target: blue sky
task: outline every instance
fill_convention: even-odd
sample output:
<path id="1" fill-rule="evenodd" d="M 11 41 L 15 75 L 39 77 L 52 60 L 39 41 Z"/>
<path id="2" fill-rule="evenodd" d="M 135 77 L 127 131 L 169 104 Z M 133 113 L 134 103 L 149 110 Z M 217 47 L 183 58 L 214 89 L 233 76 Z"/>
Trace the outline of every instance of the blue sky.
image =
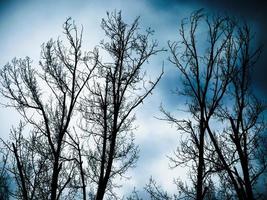
<path id="1" fill-rule="evenodd" d="M 0 66 L 4 65 L 14 57 L 23 57 L 28 56 L 33 60 L 36 67 L 40 56 L 40 47 L 42 43 L 47 41 L 51 38 L 55 39 L 62 34 L 62 24 L 68 17 L 72 17 L 75 21 L 77 25 L 83 25 L 84 29 L 84 50 L 91 50 L 104 37 L 100 27 L 101 20 L 105 15 L 106 11 L 122 10 L 122 14 L 126 22 L 131 23 L 137 16 L 141 17 L 140 22 L 141 28 L 146 28 L 150 27 L 155 30 L 154 38 L 157 39 L 161 47 L 167 47 L 167 40 L 177 40 L 179 23 L 182 18 L 189 16 L 192 11 L 204 7 L 210 10 L 224 10 L 232 12 L 230 4 L 223 5 L 215 1 L 211 4 L 207 1 L 192 1 L 173 0 L 167 1 L 161 0 L 151 1 L 134 0 L 136 1 L 124 0 L 107 1 L 101 0 L 96 1 L 68 0 L 62 0 L 54 1 L 50 0 L 42 1 L 41 0 L 29 1 L 1 1 L 0 6 Z M 179 107 L 182 107 L 180 98 L 172 94 L 171 90 L 174 90 L 179 82 L 179 78 L 176 69 L 167 61 L 168 55 L 168 51 L 151 59 L 150 63 L 145 66 L 153 79 L 161 70 L 163 63 L 165 68 L 165 74 L 159 85 L 153 93 L 136 112 L 137 119 L 136 124 L 138 128 L 136 132 L 136 142 L 140 149 L 140 158 L 137 163 L 137 167 L 129 171 L 127 174 L 133 178 L 129 181 L 117 180 L 124 185 L 117 193 L 123 194 L 131 190 L 135 187 L 140 191 L 152 175 L 164 189 L 166 189 L 171 192 L 176 190 L 173 184 L 173 178 L 177 177 L 186 178 L 186 169 L 181 169 L 169 170 L 167 155 L 170 155 L 177 145 L 179 136 L 176 132 L 175 128 L 154 118 L 160 115 L 159 107 L 162 102 L 169 110 L 174 110 Z M 8 138 L 9 130 L 11 126 L 17 124 L 19 117 L 16 112 L 8 108 L 0 107 L 0 117 L 1 121 L 0 132 L 1 137 Z M 254 22 L 260 27 L 260 22 L 261 16 L 255 16 L 252 11 L 247 17 Z M 240 16 L 247 9 L 238 7 Z M 259 84 L 263 89 L 267 85 L 260 81 Z M 180 118 L 181 117 L 187 113 L 179 113 Z"/>

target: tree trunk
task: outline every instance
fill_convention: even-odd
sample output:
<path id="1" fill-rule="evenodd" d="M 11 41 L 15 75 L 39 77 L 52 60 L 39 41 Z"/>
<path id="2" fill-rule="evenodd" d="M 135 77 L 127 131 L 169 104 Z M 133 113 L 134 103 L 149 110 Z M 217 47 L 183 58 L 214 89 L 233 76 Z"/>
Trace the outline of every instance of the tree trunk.
<path id="1" fill-rule="evenodd" d="M 200 122 L 200 127 L 199 150 L 198 164 L 197 169 L 197 182 L 196 189 L 197 191 L 196 196 L 196 200 L 203 200 L 204 195 L 203 194 L 203 178 L 204 160 L 204 131 L 203 124 L 204 123 Z"/>
<path id="2" fill-rule="evenodd" d="M 241 164 L 243 174 L 244 178 L 245 193 L 246 197 L 247 200 L 254 200 L 254 197 L 251 183 L 250 178 L 248 166 L 248 160 L 246 154 L 246 149 L 245 147 L 243 152 L 240 142 L 242 141 L 236 143 L 237 147 L 237 149 L 239 156 Z M 246 139 L 244 142 L 244 146 L 246 146 Z"/>
<path id="3" fill-rule="evenodd" d="M 61 167 L 59 165 L 59 152 L 57 151 L 55 158 L 55 160 L 53 166 L 52 182 L 51 185 L 51 200 L 57 200 L 57 196 L 58 182 L 58 176 L 61 169 Z"/>
<path id="4" fill-rule="evenodd" d="M 96 198 L 96 200 L 103 200 L 105 192 L 110 175 L 113 161 L 113 157 L 115 150 L 116 137 L 113 134 L 110 150 L 108 163 L 105 175 L 103 179 L 99 182 Z"/>
<path id="5" fill-rule="evenodd" d="M 13 150 L 15 155 L 17 167 L 19 172 L 19 175 L 21 180 L 23 200 L 28 200 L 28 195 L 25 182 L 25 178 L 23 172 L 23 168 L 19 159 L 19 157 L 18 153 L 17 148 L 16 148 L 14 143 L 12 143 Z"/>

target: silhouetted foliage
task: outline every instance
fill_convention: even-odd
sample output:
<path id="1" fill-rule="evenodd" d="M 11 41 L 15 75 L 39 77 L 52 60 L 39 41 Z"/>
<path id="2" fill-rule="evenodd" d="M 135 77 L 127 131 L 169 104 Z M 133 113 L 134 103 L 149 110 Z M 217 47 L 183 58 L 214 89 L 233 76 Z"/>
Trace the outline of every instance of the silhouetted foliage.
<path id="1" fill-rule="evenodd" d="M 258 199 L 259 196 L 255 194 L 255 186 L 258 179 L 266 169 L 267 166 L 266 157 L 260 144 L 266 125 L 263 118 L 263 113 L 265 108 L 261 100 L 255 96 L 251 90 L 251 77 L 252 71 L 262 49 L 253 49 L 252 45 L 253 39 L 253 35 L 247 24 L 239 27 L 237 36 L 238 40 L 236 43 L 239 58 L 235 69 L 236 71 L 227 94 L 228 99 L 227 106 L 222 106 L 218 113 L 218 117 L 224 122 L 228 122 L 220 138 L 221 143 L 218 144 L 227 162 L 228 166 L 225 166 L 226 162 L 222 163 L 224 168 L 230 168 L 234 178 L 238 184 L 238 188 L 240 191 L 239 199 Z M 227 180 L 231 183 L 234 180 Z M 259 164 L 259 156 L 260 160 L 261 164 Z"/>
<path id="2" fill-rule="evenodd" d="M 163 73 L 153 82 L 147 79 L 145 73 L 142 69 L 143 64 L 152 56 L 162 50 L 157 48 L 157 43 L 149 39 L 153 32 L 149 29 L 143 34 L 139 33 L 138 17 L 131 25 L 127 25 L 122 19 L 121 12 L 116 13 L 107 13 L 107 19 L 103 19 L 101 25 L 106 34 L 107 40 L 102 42 L 100 46 L 101 50 L 107 53 L 111 61 L 105 62 L 99 60 L 97 66 L 97 73 L 94 78 L 92 86 L 88 85 L 89 94 L 84 96 L 80 109 L 83 116 L 84 121 L 82 129 L 86 131 L 85 135 L 88 139 L 88 143 L 92 144 L 88 150 L 88 162 L 89 169 L 88 173 L 90 180 L 96 187 L 96 195 L 95 199 L 102 200 L 105 193 L 112 196 L 116 195 L 112 191 L 116 186 L 113 180 L 118 176 L 123 176 L 127 169 L 134 166 L 138 156 L 138 148 L 134 145 L 133 124 L 135 117 L 133 114 L 134 109 L 139 106 L 152 91 L 160 79 Z"/>
<path id="3" fill-rule="evenodd" d="M 89 199 L 117 198 L 113 190 L 117 185 L 112 181 L 118 176 L 123 176 L 127 169 L 134 166 L 138 157 L 138 148 L 134 145 L 133 124 L 135 117 L 133 112 L 146 98 L 152 91 L 160 80 L 163 72 L 153 81 L 146 78 L 145 72 L 142 68 L 149 58 L 162 50 L 157 47 L 157 42 L 150 39 L 153 31 L 149 29 L 142 34 L 139 32 L 138 17 L 130 26 L 122 20 L 121 12 L 107 13 L 107 19 L 103 19 L 101 25 L 108 41 L 102 41 L 100 45 L 91 52 L 82 52 L 82 33 L 70 18 L 63 24 L 63 28 L 67 45 L 59 39 L 55 41 L 51 40 L 42 45 L 41 59 L 39 63 L 41 70 L 33 67 L 30 58 L 20 59 L 14 58 L 11 63 L 6 64 L 1 71 L 2 95 L 9 100 L 7 106 L 16 108 L 22 116 L 22 120 L 18 127 L 12 129 L 10 142 L 3 141 L 7 150 L 12 153 L 10 160 L 10 172 L 13 174 L 17 189 L 13 196 L 18 199 L 28 200 L 33 199 L 72 199 L 76 198 Z M 107 62 L 103 61 L 98 57 L 101 52 L 107 53 Z M 24 131 L 30 133 L 25 135 Z"/>
<path id="4" fill-rule="evenodd" d="M 141 32 L 138 17 L 129 25 L 123 20 L 121 12 L 107 13 L 107 17 L 102 20 L 101 27 L 106 37 L 92 51 L 86 52 L 82 50 L 82 41 L 83 31 L 78 29 L 74 22 L 69 17 L 63 25 L 64 39 L 50 40 L 42 45 L 41 59 L 37 68 L 29 57 L 22 59 L 15 58 L 0 70 L 1 94 L 7 99 L 6 106 L 15 108 L 22 117 L 17 127 L 12 127 L 9 141 L 0 140 L 4 146 L 0 154 L 4 156 L 0 169 L 0 199 L 42 200 L 76 199 L 91 200 L 115 199 L 140 200 L 148 198 L 152 200 L 227 200 L 253 200 L 266 198 L 266 191 L 260 191 L 259 184 L 266 184 L 267 152 L 265 135 L 266 124 L 263 118 L 266 107 L 261 99 L 256 96 L 252 89 L 251 74 L 262 48 L 256 48 L 254 37 L 248 25 L 230 17 L 222 15 L 209 15 L 201 9 L 192 13 L 189 18 L 182 20 L 179 31 L 179 42 L 168 42 L 170 54 L 169 60 L 178 70 L 177 76 L 181 77 L 183 83 L 177 86 L 178 94 L 187 98 L 184 107 L 188 114 L 189 118 L 181 118 L 161 106 L 162 119 L 175 125 L 180 135 L 180 142 L 170 159 L 172 169 L 181 166 L 189 168 L 190 183 L 179 178 L 174 180 L 178 193 L 172 194 L 166 191 L 151 178 L 144 189 L 146 196 L 142 196 L 135 190 L 127 197 L 119 197 L 114 189 L 119 187 L 118 178 L 125 178 L 126 171 L 136 165 L 139 149 L 135 143 L 134 130 L 135 111 L 153 91 L 163 75 L 163 71 L 153 80 L 149 79 L 144 68 L 149 59 L 165 49 L 159 48 L 157 42 L 152 39 L 153 31 L 149 29 Z M 10 183 L 16 187 L 10 191 Z"/>
<path id="5" fill-rule="evenodd" d="M 76 175 L 76 161 L 73 154 L 69 154 L 69 149 L 72 144 L 70 127 L 75 113 L 77 109 L 76 105 L 79 100 L 79 97 L 91 77 L 93 70 L 96 66 L 97 52 L 82 52 L 82 32 L 79 33 L 76 26 L 69 17 L 63 25 L 64 32 L 68 45 L 65 47 L 60 39 L 56 41 L 51 40 L 42 46 L 41 59 L 39 63 L 42 69 L 33 68 L 31 58 L 19 59 L 14 58 L 11 63 L 6 64 L 1 71 L 1 75 L 2 95 L 10 100 L 7 106 L 16 108 L 21 115 L 23 119 L 18 128 L 13 128 L 12 139 L 10 143 L 6 143 L 6 147 L 13 153 L 13 172 L 17 186 L 16 198 L 28 200 L 31 199 L 48 199 L 55 200 L 66 195 L 65 189 L 68 188 L 68 198 L 71 198 L 72 189 L 70 184 Z M 22 135 L 23 129 L 28 124 L 30 132 L 28 136 Z"/>
<path id="6" fill-rule="evenodd" d="M 0 174 L 0 199 L 3 200 L 9 200 L 10 190 L 10 179 L 6 168 L 8 155 L 3 152 L 0 153 L 4 155 L 3 156 L 1 159 Z"/>
<path id="7" fill-rule="evenodd" d="M 172 57 L 169 59 L 178 68 L 183 78 L 183 91 L 179 90 L 181 94 L 188 98 L 187 109 L 190 114 L 191 119 L 178 119 L 169 112 L 162 108 L 166 120 L 176 125 L 177 128 L 184 136 L 174 155 L 170 159 L 174 167 L 182 165 L 190 167 L 190 177 L 193 182 L 193 189 L 186 187 L 181 181 L 177 184 L 186 199 L 224 199 L 255 199 L 253 186 L 258 178 L 266 169 L 265 157 L 262 165 L 257 164 L 257 157 L 260 153 L 259 138 L 265 126 L 261 118 L 264 107 L 258 98 L 251 94 L 249 87 L 250 83 L 251 70 L 258 58 L 261 49 L 253 49 L 253 39 L 248 26 L 231 18 L 222 16 L 208 16 L 201 9 L 192 14 L 189 19 L 182 20 L 180 32 L 181 42 L 169 42 Z M 212 178 L 219 175 L 221 181 L 219 189 L 216 193 Z M 207 29 L 207 34 L 199 34 L 198 29 Z M 203 35 L 208 36 L 206 41 L 202 42 Z M 207 48 L 202 50 L 199 43 Z"/>
<path id="8" fill-rule="evenodd" d="M 233 38 L 234 24 L 232 20 L 226 17 L 220 16 L 210 17 L 201 10 L 198 10 L 191 15 L 190 18 L 182 21 L 180 30 L 181 42 L 169 42 L 171 54 L 170 60 L 179 70 L 183 79 L 183 92 L 178 88 L 181 94 L 188 97 L 187 109 L 191 116 L 191 119 L 177 119 L 170 113 L 162 108 L 162 111 L 165 115 L 165 120 L 175 124 L 180 132 L 187 134 L 182 141 L 175 154 L 171 159 L 175 166 L 180 165 L 186 165 L 189 163 L 191 170 L 190 178 L 192 179 L 195 189 L 194 194 L 187 192 L 188 198 L 194 198 L 198 200 L 204 199 L 208 191 L 211 175 L 219 170 L 213 165 L 218 159 L 215 148 L 212 147 L 210 138 L 208 138 L 208 133 L 207 129 L 216 109 L 220 106 L 221 102 L 234 71 L 236 59 L 233 42 Z M 204 28 L 208 31 L 200 36 L 198 31 Z M 207 42 L 203 41 L 198 37 L 203 37 L 204 34 L 207 38 Z M 200 42 L 206 48 L 205 50 L 200 50 Z M 180 188 L 183 190 L 186 188 Z"/>

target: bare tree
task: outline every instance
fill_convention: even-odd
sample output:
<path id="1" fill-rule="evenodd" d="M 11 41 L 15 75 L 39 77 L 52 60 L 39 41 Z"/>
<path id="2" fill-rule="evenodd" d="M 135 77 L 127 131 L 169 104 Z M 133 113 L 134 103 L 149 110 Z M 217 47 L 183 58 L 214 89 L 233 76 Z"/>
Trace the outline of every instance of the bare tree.
<path id="1" fill-rule="evenodd" d="M 163 109 L 161 110 L 165 115 L 165 120 L 175 124 L 179 130 L 189 135 L 181 143 L 181 147 L 178 147 L 174 157 L 170 160 L 176 165 L 186 164 L 193 161 L 193 167 L 191 173 L 196 192 L 193 194 L 180 184 L 180 189 L 186 193 L 188 198 L 197 199 L 210 199 L 214 195 L 207 190 L 211 187 L 212 179 L 212 175 L 218 175 L 221 179 L 224 190 L 224 195 L 221 195 L 222 189 L 216 195 L 226 199 L 255 199 L 253 187 L 259 177 L 266 169 L 266 160 L 263 155 L 263 165 L 257 164 L 257 158 L 263 148 L 258 148 L 259 144 L 259 138 L 263 129 L 265 126 L 261 117 L 264 107 L 260 100 L 255 97 L 250 91 L 250 78 L 251 70 L 258 58 L 260 53 L 260 49 L 253 50 L 252 46 L 254 45 L 248 25 L 240 23 L 227 17 L 214 17 L 210 21 L 210 17 L 205 15 L 199 10 L 192 14 L 189 20 L 189 32 L 184 31 L 186 23 L 182 22 L 180 31 L 181 43 L 169 43 L 172 55 L 171 62 L 177 66 L 183 77 L 184 90 L 182 94 L 188 97 L 192 101 L 188 104 L 189 112 L 192 116 L 193 120 L 176 119 L 171 113 Z M 197 42 L 199 42 L 197 32 L 199 26 L 207 28 L 208 32 L 208 38 L 207 42 L 201 44 L 208 45 L 208 49 L 204 53 L 204 57 Z M 225 128 L 220 130 L 215 128 L 218 125 Z M 228 123 L 221 124 L 218 120 Z M 179 44 L 184 47 L 181 51 Z M 203 17 L 207 17 L 204 24 Z M 223 99 L 227 105 L 223 106 Z"/>
<path id="2" fill-rule="evenodd" d="M 236 72 L 231 83 L 228 94 L 231 101 L 228 101 L 229 105 L 221 108 L 218 115 L 223 122 L 228 122 L 226 127 L 223 133 L 224 141 L 221 145 L 220 148 L 224 155 L 226 162 L 222 162 L 223 165 L 228 164 L 228 166 L 222 166 L 225 168 L 230 168 L 232 175 L 238 184 L 238 188 L 240 193 L 239 199 L 247 199 L 251 200 L 256 199 L 255 191 L 254 187 L 258 179 L 266 169 L 267 164 L 263 149 L 260 145 L 260 139 L 265 128 L 265 124 L 263 118 L 263 114 L 265 107 L 260 99 L 255 96 L 251 90 L 251 76 L 253 68 L 261 52 L 261 48 L 253 48 L 253 36 L 249 27 L 247 24 L 244 24 L 239 27 L 236 44 L 237 44 L 239 56 L 239 60 L 236 66 Z M 259 156 L 261 160 L 261 166 L 258 162 Z"/>
<path id="3" fill-rule="evenodd" d="M 0 196 L 2 200 L 8 200 L 10 195 L 11 190 L 10 186 L 9 175 L 7 170 L 7 166 L 8 154 L 2 151 L 2 149 L 1 148 L 1 153 L 2 159 L 1 157 L 0 172 Z"/>
<path id="4" fill-rule="evenodd" d="M 5 144 L 6 152 L 10 153 L 6 170 L 12 174 L 12 179 L 16 184 L 16 189 L 9 194 L 16 199 L 32 199 L 36 198 L 43 199 L 48 199 L 49 192 L 49 176 L 50 178 L 48 159 L 46 155 L 46 150 L 43 143 L 36 139 L 36 134 L 31 134 L 30 138 L 24 137 L 22 133 L 25 127 L 25 123 L 21 122 L 17 128 L 13 127 L 11 131 L 11 142 L 1 141 Z"/>
<path id="5" fill-rule="evenodd" d="M 162 50 L 157 47 L 157 42 L 149 39 L 154 32 L 149 29 L 143 34 L 138 32 L 138 18 L 129 26 L 122 20 L 120 12 L 107 14 L 107 19 L 102 21 L 102 27 L 109 41 L 100 43 L 100 47 L 92 52 L 83 53 L 81 49 L 82 41 L 82 31 L 78 32 L 76 25 L 68 18 L 63 26 L 64 32 L 68 45 L 64 46 L 60 38 L 56 41 L 51 40 L 42 46 L 42 59 L 39 64 L 43 70 L 32 69 L 32 62 L 29 58 L 21 59 L 14 59 L 1 70 L 2 95 L 11 101 L 7 106 L 16 108 L 23 118 L 18 128 L 13 128 L 11 142 L 4 142 L 5 146 L 12 155 L 12 166 L 9 171 L 14 175 L 18 188 L 14 196 L 19 199 L 47 199 L 56 200 L 64 196 L 70 199 L 79 193 L 84 200 L 88 197 L 92 199 L 103 199 L 105 194 L 116 196 L 112 190 L 116 185 L 113 181 L 118 175 L 122 176 L 128 168 L 133 167 L 138 157 L 138 148 L 134 145 L 133 126 L 134 116 L 133 112 L 153 90 L 159 81 L 163 72 L 153 82 L 145 77 L 145 71 L 141 68 L 149 58 Z M 84 134 L 76 132 L 74 121 L 77 109 L 83 115 L 80 126 Z M 102 62 L 98 55 L 99 51 L 106 52 L 111 62 Z M 23 131 L 30 131 L 29 135 L 24 136 Z M 85 191 L 89 188 L 90 192 Z"/>
<path id="6" fill-rule="evenodd" d="M 6 64 L 1 71 L 1 75 L 2 95 L 9 100 L 8 106 L 16 108 L 18 112 L 22 115 L 24 122 L 29 125 L 31 132 L 27 138 L 22 135 L 22 126 L 14 130 L 15 140 L 6 146 L 13 152 L 16 165 L 15 177 L 20 190 L 19 195 L 19 199 L 48 199 L 55 200 L 60 198 L 72 180 L 76 162 L 71 155 L 67 151 L 71 133 L 69 128 L 75 113 L 76 105 L 83 90 L 91 77 L 93 70 L 96 66 L 97 52 L 82 52 L 82 30 L 80 33 L 76 26 L 69 17 L 63 25 L 64 32 L 68 45 L 65 47 L 60 39 L 56 41 L 51 40 L 42 46 L 41 59 L 40 64 L 42 71 L 32 67 L 32 61 L 28 57 L 24 59 L 13 59 L 11 63 Z"/>
<path id="7" fill-rule="evenodd" d="M 210 17 L 202 12 L 202 10 L 198 10 L 191 15 L 189 19 L 182 20 L 180 31 L 181 42 L 169 42 L 171 54 L 170 61 L 178 68 L 183 79 L 183 92 L 179 92 L 188 98 L 187 107 L 192 119 L 178 119 L 169 112 L 162 108 L 162 111 L 165 115 L 165 120 L 175 124 L 181 133 L 188 134 L 186 140 L 182 142 L 181 148 L 177 148 L 175 155 L 171 160 L 177 165 L 185 164 L 190 162 L 192 166 L 191 177 L 193 180 L 195 190 L 193 198 L 200 200 L 204 199 L 208 191 L 211 173 L 212 174 L 218 170 L 215 165 L 218 161 L 218 157 L 215 153 L 216 148 L 210 146 L 212 140 L 208 137 L 208 126 L 213 117 L 216 110 L 220 105 L 227 88 L 231 80 L 237 58 L 236 51 L 233 41 L 235 24 L 230 18 L 222 16 L 216 16 Z M 205 33 L 199 32 L 203 29 L 208 31 Z M 206 41 L 201 40 L 204 36 L 207 37 Z M 203 46 L 207 49 L 201 50 Z"/>
<path id="8" fill-rule="evenodd" d="M 138 22 L 139 18 L 135 19 L 133 23 L 129 25 L 122 20 L 121 12 L 116 12 L 112 13 L 107 13 L 107 19 L 102 19 L 102 28 L 105 32 L 108 41 L 103 41 L 100 46 L 100 51 L 106 54 L 109 61 L 105 62 L 99 60 L 97 66 L 97 73 L 93 80 L 93 86 L 88 85 L 89 95 L 85 95 L 81 105 L 81 110 L 84 119 L 82 129 L 86 131 L 86 136 L 88 139 L 88 143 L 92 144 L 89 148 L 88 163 L 90 180 L 95 186 L 95 200 L 101 200 L 106 196 L 114 196 L 112 189 L 117 186 L 113 181 L 116 176 L 123 176 L 127 169 L 134 166 L 138 157 L 138 148 L 134 145 L 133 122 L 136 116 L 132 113 L 137 107 L 141 105 L 146 98 L 152 91 L 159 81 L 163 73 L 158 76 L 154 82 L 146 78 L 145 72 L 142 68 L 149 58 L 162 50 L 157 47 L 157 42 L 150 39 L 153 31 L 149 29 L 143 34 L 139 33 L 139 26 Z"/>

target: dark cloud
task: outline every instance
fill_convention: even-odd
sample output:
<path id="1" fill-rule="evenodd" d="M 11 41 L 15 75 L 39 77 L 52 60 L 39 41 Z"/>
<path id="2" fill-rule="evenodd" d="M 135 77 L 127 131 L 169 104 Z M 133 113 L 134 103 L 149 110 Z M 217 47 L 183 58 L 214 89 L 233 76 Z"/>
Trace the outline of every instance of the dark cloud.
<path id="1" fill-rule="evenodd" d="M 265 0 L 170 0 L 166 1 L 162 0 L 149 0 L 150 5 L 157 8 L 161 8 L 163 9 L 172 7 L 176 5 L 186 5 L 193 6 L 198 5 L 199 7 L 208 8 L 212 8 L 217 10 L 230 12 L 235 14 L 238 15 L 246 17 L 254 17 L 252 18 L 258 17 L 260 18 L 267 15 L 266 13 L 267 3 Z"/>
<path id="2" fill-rule="evenodd" d="M 0 15 L 2 18 L 3 14 L 6 14 L 8 9 L 12 6 L 12 5 L 13 4 L 8 1 L 0 0 Z"/>
<path id="3" fill-rule="evenodd" d="M 246 20 L 253 23 L 257 26 L 257 30 L 254 31 L 255 33 L 257 45 L 263 45 L 263 51 L 261 56 L 256 64 L 255 69 L 253 76 L 253 81 L 255 85 L 259 90 L 259 92 L 265 96 L 267 96 L 267 82 L 266 78 L 267 72 L 267 25 L 266 21 L 267 19 L 267 2 L 260 0 L 237 0 L 233 1 L 229 0 L 224 1 L 214 0 L 213 1 L 203 0 L 203 5 L 204 5 L 210 8 L 229 13 Z"/>
<path id="4" fill-rule="evenodd" d="M 170 10 L 172 7 L 182 5 L 187 5 L 193 8 L 204 8 L 211 12 L 219 12 L 227 14 L 232 15 L 243 20 L 243 19 L 253 24 L 256 29 L 252 31 L 255 33 L 257 45 L 263 45 L 263 52 L 255 67 L 255 71 L 253 75 L 253 81 L 256 87 L 259 88 L 260 93 L 267 96 L 267 83 L 266 79 L 267 73 L 267 24 L 267 1 L 259 0 L 171 0 L 167 1 L 161 0 L 149 0 L 151 6 L 157 9 L 161 9 Z M 180 13 L 172 13 L 178 15 Z"/>
<path id="5" fill-rule="evenodd" d="M 202 0 L 203 4 L 206 7 L 231 14 L 246 20 L 253 23 L 257 26 L 257 30 L 254 31 L 256 38 L 257 45 L 263 45 L 263 52 L 256 65 L 255 70 L 253 76 L 253 81 L 256 87 L 259 88 L 260 93 L 267 96 L 267 82 L 266 78 L 267 72 L 267 25 L 266 21 L 267 19 L 267 2 L 262 0 L 227 0 L 223 1 L 215 0 L 210 1 L 206 0 Z"/>

